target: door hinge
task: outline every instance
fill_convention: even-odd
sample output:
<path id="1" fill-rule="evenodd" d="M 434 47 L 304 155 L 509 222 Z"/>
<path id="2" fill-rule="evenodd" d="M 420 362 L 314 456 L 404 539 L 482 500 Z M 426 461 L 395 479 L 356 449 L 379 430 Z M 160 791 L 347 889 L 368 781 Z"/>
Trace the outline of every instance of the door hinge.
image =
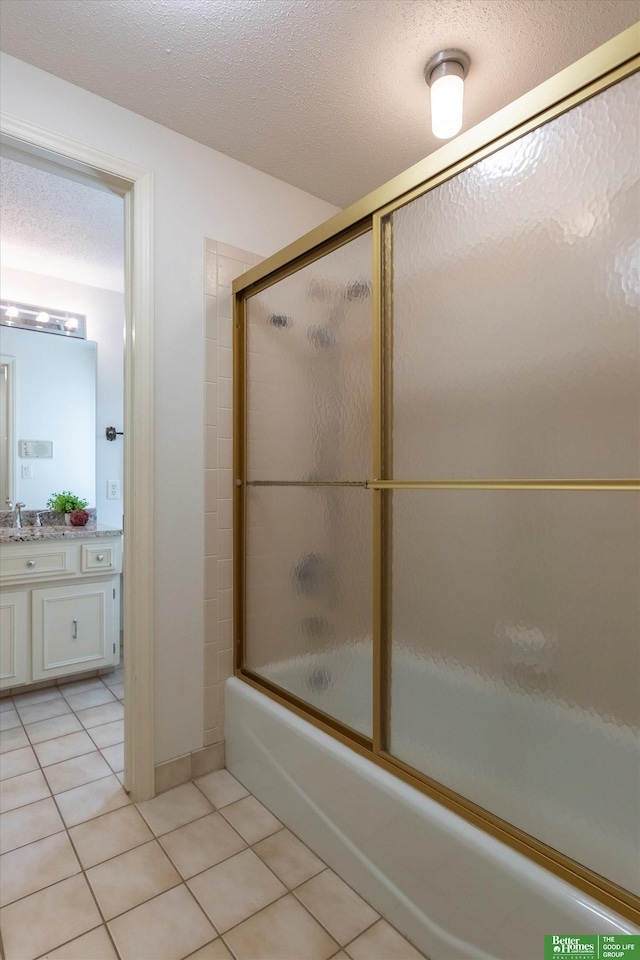
<path id="1" fill-rule="evenodd" d="M 114 655 L 116 651 L 116 646 L 114 642 L 113 644 L 113 651 Z"/>
<path id="2" fill-rule="evenodd" d="M 116 596 L 116 592 L 114 587 L 113 589 L 113 598 L 115 601 Z"/>

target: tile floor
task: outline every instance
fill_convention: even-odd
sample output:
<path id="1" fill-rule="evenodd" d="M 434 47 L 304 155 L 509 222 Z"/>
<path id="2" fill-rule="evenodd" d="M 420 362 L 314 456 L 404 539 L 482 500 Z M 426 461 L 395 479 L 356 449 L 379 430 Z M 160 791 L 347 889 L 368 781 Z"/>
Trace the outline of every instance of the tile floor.
<path id="1" fill-rule="evenodd" d="M 225 960 L 420 960 L 423 956 L 287 829 L 226 770 L 214 772 L 139 804 L 132 803 L 122 787 L 123 735 L 122 679 L 119 673 L 0 700 L 0 924 L 3 960 L 113 960 Z"/>

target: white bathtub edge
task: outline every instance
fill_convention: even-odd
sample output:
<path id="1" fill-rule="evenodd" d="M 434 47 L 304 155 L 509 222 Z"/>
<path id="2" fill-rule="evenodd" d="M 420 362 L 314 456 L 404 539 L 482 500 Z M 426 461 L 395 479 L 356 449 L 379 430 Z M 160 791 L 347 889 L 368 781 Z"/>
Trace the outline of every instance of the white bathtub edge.
<path id="1" fill-rule="evenodd" d="M 603 934 L 640 932 L 638 928 L 515 851 L 236 678 L 226 681 L 226 752 L 228 769 L 299 837 L 432 960 L 494 960 L 537 960 L 543 951 L 543 934 Z"/>

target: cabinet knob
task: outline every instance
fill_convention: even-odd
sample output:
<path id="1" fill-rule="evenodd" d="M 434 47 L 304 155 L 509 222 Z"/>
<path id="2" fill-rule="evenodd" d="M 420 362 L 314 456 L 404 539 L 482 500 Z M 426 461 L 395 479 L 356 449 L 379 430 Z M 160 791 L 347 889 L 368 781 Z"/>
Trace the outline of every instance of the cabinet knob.
<path id="1" fill-rule="evenodd" d="M 104 554 L 99 554 L 96 556 L 96 560 L 99 561 L 103 561 L 104 559 Z"/>
<path id="2" fill-rule="evenodd" d="M 34 567 L 35 565 L 35 560 L 32 559 L 27 561 L 27 566 L 30 567 Z"/>

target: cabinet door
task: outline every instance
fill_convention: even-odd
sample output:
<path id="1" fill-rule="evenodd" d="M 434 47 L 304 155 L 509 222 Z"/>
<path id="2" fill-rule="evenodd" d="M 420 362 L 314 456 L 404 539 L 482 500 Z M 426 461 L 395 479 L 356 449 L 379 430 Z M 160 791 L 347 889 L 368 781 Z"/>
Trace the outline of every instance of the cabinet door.
<path id="1" fill-rule="evenodd" d="M 27 671 L 28 624 L 27 619 L 27 592 L 6 593 L 0 596 L 0 688 L 14 687 L 26 682 L 28 678 Z"/>
<path id="2" fill-rule="evenodd" d="M 116 623 L 117 579 L 113 578 L 92 583 L 77 583 L 58 587 L 37 589 L 32 592 L 33 627 L 32 632 L 32 677 L 34 681 L 107 666 L 115 662 L 118 641 Z"/>

